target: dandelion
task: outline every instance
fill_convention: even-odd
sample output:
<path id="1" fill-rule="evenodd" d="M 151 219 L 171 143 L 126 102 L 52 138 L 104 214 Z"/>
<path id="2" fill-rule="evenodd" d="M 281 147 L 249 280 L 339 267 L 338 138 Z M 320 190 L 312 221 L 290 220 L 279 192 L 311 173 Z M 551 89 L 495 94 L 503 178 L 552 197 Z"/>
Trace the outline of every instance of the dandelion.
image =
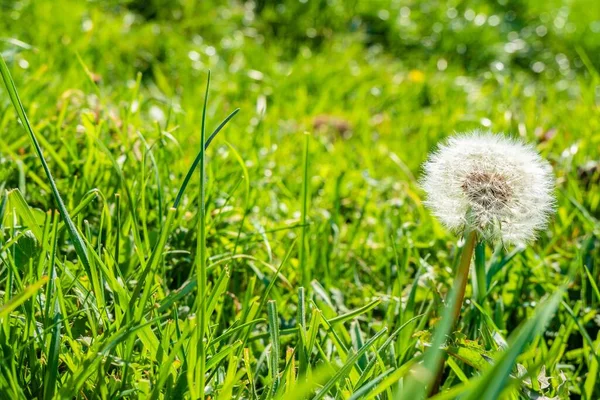
<path id="1" fill-rule="evenodd" d="M 553 186 L 553 177 L 550 165 L 532 147 L 514 139 L 501 135 L 476 131 L 472 133 L 454 136 L 434 152 L 424 166 L 425 174 L 421 184 L 427 193 L 426 204 L 437 218 L 449 229 L 455 231 L 474 230 L 485 240 L 491 241 L 499 239 L 506 243 L 521 244 L 529 242 L 535 238 L 536 233 L 547 225 L 548 218 L 554 208 Z"/>
<path id="2" fill-rule="evenodd" d="M 465 239 L 451 292 L 447 298 L 450 322 L 447 329 L 455 325 L 459 318 L 467 284 L 471 261 L 475 253 L 473 293 L 480 305 L 484 303 L 487 293 L 487 279 L 485 257 L 485 243 L 499 239 L 506 243 L 520 244 L 533 240 L 538 231 L 546 226 L 549 216 L 554 208 L 552 168 L 532 147 L 514 139 L 486 132 L 475 132 L 454 136 L 433 153 L 425 164 L 422 185 L 427 194 L 426 204 L 446 227 L 454 231 L 464 231 Z M 438 382 L 443 372 L 444 360 L 439 358 L 436 369 L 433 382 Z M 435 393 L 438 387 L 434 384 L 431 391 Z"/>
<path id="3" fill-rule="evenodd" d="M 465 240 L 453 287 L 458 293 L 453 315 L 454 323 L 458 319 L 466 287 L 471 261 L 474 251 L 476 256 L 474 291 L 479 302 L 483 302 L 487 291 L 485 264 L 485 242 L 500 240 L 505 243 L 523 244 L 534 239 L 537 232 L 546 226 L 549 216 L 554 208 L 552 168 L 536 151 L 533 147 L 515 139 L 488 132 L 475 131 L 471 133 L 454 136 L 432 153 L 424 166 L 422 185 L 427 194 L 426 204 L 437 218 L 449 229 L 458 232 L 464 231 Z"/>

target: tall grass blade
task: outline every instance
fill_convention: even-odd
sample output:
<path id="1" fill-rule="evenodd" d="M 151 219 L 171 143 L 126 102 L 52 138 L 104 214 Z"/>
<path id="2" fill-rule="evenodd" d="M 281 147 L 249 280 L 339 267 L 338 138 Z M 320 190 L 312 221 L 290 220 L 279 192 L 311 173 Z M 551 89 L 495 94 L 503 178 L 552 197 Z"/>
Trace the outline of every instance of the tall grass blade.
<path id="1" fill-rule="evenodd" d="M 55 394 L 59 371 L 59 361 L 61 338 L 62 316 L 60 309 L 54 282 L 57 280 L 56 271 L 56 263 L 55 262 L 57 253 L 58 231 L 58 219 L 54 217 L 53 241 L 50 261 L 49 280 L 46 297 L 48 305 L 52 304 L 52 316 L 51 320 L 52 326 L 50 344 L 47 357 L 48 357 L 44 381 L 44 399 L 49 400 L 53 399 Z"/>
<path id="2" fill-rule="evenodd" d="M 199 164 L 199 194 L 198 198 L 199 204 L 198 232 L 197 245 L 196 274 L 198 283 L 198 288 L 197 315 L 199 316 L 196 328 L 197 349 L 196 372 L 196 390 L 198 390 L 198 397 L 204 400 L 205 394 L 206 359 L 207 357 L 204 339 L 206 333 L 207 319 L 207 305 L 205 300 L 208 288 L 207 283 L 206 224 L 206 164 L 205 145 L 206 141 L 205 132 L 206 111 L 210 84 L 211 73 L 209 69 L 208 74 L 202 114 L 201 133 L 200 141 L 201 145 Z"/>
<path id="3" fill-rule="evenodd" d="M 90 269 L 90 262 L 88 256 L 86 247 L 66 208 L 55 182 L 33 129 L 26 114 L 9 70 L 2 56 L 0 54 L 0 71 L 10 98 L 18 116 L 31 141 L 40 160 L 53 194 L 56 204 L 67 227 L 68 232 L 79 258 L 88 272 Z"/>
<path id="4" fill-rule="evenodd" d="M 273 394 L 277 393 L 280 381 L 279 372 L 280 343 L 279 340 L 279 325 L 276 301 L 269 301 L 267 305 L 267 309 L 269 329 L 271 340 L 270 368 L 272 377 L 272 386 L 271 393 Z"/>
<path id="5" fill-rule="evenodd" d="M 307 260 L 307 224 L 306 226 L 308 205 L 309 189 L 308 175 L 309 163 L 309 153 L 310 135 L 305 132 L 305 142 L 303 162 L 303 175 L 302 198 L 301 223 L 302 223 L 301 240 L 299 251 L 299 258 L 301 274 L 301 282 L 303 287 L 308 288 L 310 285 L 310 272 Z"/>

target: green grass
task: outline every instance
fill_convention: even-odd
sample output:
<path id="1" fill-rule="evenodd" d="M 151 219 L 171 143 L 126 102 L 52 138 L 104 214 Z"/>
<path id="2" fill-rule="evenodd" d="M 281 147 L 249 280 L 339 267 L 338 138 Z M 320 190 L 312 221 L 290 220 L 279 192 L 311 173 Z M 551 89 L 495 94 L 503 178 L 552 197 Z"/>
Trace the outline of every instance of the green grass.
<path id="1" fill-rule="evenodd" d="M 0 398 L 170 398 L 350 399 L 483 398 L 599 398 L 600 326 L 600 74 L 600 6 L 594 1 L 468 2 L 307 1 L 266 2 L 110 1 L 38 0 L 0 3 L 0 50 L 4 60 L 0 90 Z M 424 195 L 418 184 L 421 164 L 439 141 L 452 133 L 478 128 L 504 132 L 532 141 L 553 166 L 557 184 L 557 211 L 548 229 L 528 248 L 477 246 L 460 321 L 455 327 L 450 321 L 452 281 L 461 255 L 461 241 L 442 227 L 422 204 Z M 444 365 L 440 380 L 435 383 L 437 365 Z"/>

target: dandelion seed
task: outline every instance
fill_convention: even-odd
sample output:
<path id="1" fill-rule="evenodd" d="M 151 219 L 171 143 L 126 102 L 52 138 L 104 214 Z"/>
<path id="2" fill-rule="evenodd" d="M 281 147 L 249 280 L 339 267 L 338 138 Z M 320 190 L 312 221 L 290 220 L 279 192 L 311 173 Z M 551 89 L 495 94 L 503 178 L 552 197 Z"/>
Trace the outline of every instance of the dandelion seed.
<path id="1" fill-rule="evenodd" d="M 484 240 L 501 239 L 505 243 L 520 244 L 533 240 L 537 232 L 546 226 L 549 216 L 554 211 L 554 180 L 551 167 L 536 151 L 533 147 L 502 135 L 476 131 L 468 134 L 462 134 L 452 137 L 432 154 L 424 165 L 425 174 L 422 180 L 422 186 L 427 194 L 426 204 L 437 218 L 450 230 L 460 231 L 466 228 L 475 229 Z"/>

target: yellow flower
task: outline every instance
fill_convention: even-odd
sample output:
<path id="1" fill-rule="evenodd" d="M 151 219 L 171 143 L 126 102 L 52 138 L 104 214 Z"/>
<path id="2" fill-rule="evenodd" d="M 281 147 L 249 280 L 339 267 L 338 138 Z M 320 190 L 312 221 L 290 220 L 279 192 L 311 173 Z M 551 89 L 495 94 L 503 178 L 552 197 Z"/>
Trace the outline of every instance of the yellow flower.
<path id="1" fill-rule="evenodd" d="M 422 71 L 414 69 L 409 72 L 408 77 L 409 81 L 413 82 L 420 83 L 424 82 L 425 78 L 425 74 Z"/>

